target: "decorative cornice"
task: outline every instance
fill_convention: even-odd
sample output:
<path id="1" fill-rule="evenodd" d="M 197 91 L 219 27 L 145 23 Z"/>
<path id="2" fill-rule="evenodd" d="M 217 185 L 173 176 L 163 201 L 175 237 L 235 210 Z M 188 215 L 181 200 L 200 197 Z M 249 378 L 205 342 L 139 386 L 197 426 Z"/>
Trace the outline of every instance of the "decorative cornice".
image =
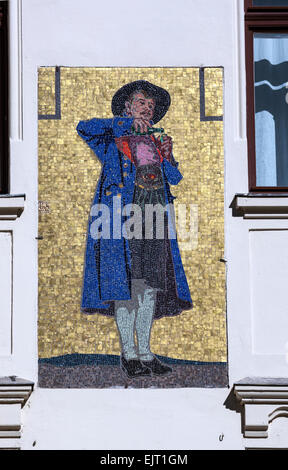
<path id="1" fill-rule="evenodd" d="M 256 378 L 246 378 L 234 384 L 234 393 L 237 399 L 244 408 L 244 424 L 243 422 L 244 437 L 249 438 L 267 438 L 269 425 L 274 420 L 281 416 L 288 416 L 288 378 Z"/>
<path id="2" fill-rule="evenodd" d="M 288 194 L 282 195 L 276 194 L 270 195 L 272 194 L 250 194 L 236 194 L 230 207 L 234 210 L 233 216 L 241 216 L 246 219 L 284 219 L 288 218 Z"/>
<path id="3" fill-rule="evenodd" d="M 0 377 L 0 404 L 19 404 L 23 407 L 27 401 L 33 390 L 33 386 L 34 386 L 33 382 L 28 381 L 14 376 L 8 377 Z"/>
<path id="4" fill-rule="evenodd" d="M 21 425 L 21 410 L 24 406 L 33 391 L 34 383 L 14 376 L 8 377 L 0 377 L 0 450 L 16 449 L 20 449 Z"/>
<path id="5" fill-rule="evenodd" d="M 21 216 L 22 213 L 24 209 L 25 195 L 1 195 L 0 198 L 0 220 L 14 220 Z"/>

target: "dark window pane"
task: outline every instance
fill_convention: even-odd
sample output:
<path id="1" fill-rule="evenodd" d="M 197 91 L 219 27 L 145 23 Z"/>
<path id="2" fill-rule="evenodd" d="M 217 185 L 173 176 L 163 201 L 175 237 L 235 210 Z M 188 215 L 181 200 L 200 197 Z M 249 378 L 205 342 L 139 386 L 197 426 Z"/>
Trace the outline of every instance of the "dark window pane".
<path id="1" fill-rule="evenodd" d="M 273 7 L 282 6 L 288 6 L 288 0 L 253 0 L 253 6 L 269 6 Z"/>
<path id="2" fill-rule="evenodd" d="M 256 160 L 256 182 L 257 186 L 284 186 L 288 187 L 288 34 L 276 34 L 254 33 L 254 50 L 255 124 Z"/>

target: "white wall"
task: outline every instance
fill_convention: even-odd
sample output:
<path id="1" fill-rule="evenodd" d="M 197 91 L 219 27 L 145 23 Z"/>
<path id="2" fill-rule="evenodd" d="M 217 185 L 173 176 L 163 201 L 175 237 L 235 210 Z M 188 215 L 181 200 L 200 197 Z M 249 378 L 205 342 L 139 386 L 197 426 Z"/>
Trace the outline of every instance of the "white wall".
<path id="1" fill-rule="evenodd" d="M 148 390 L 53 390 L 38 389 L 32 396 L 29 407 L 24 408 L 24 425 L 22 441 L 22 450 L 61 449 L 100 449 L 104 450 L 137 449 L 187 450 L 192 449 L 241 449 L 242 439 L 240 431 L 240 414 L 224 408 L 223 404 L 227 396 L 227 389 L 210 390 L 212 389 Z"/>
<path id="2" fill-rule="evenodd" d="M 287 371 L 287 365 L 282 356 L 276 364 L 271 355 L 265 356 L 267 368 L 260 366 L 253 354 L 251 335 L 251 308 L 249 272 L 249 224 L 241 218 L 232 218 L 230 204 L 236 192 L 247 192 L 247 160 L 245 134 L 245 85 L 242 0 L 182 0 L 178 2 L 163 0 L 144 2 L 107 0 L 102 2 L 93 0 L 11 0 L 11 80 L 12 86 L 11 106 L 12 110 L 11 129 L 11 192 L 27 194 L 26 206 L 21 218 L 14 223 L 14 255 L 13 354 L 2 358 L 2 375 L 16 375 L 37 382 L 37 221 L 37 67 L 45 66 L 223 66 L 225 79 L 224 101 L 225 155 L 225 229 L 227 269 L 228 339 L 230 384 L 248 375 L 280 375 Z M 144 448 L 159 449 L 242 448 L 239 414 L 223 406 L 230 389 L 130 390 L 49 390 L 36 388 L 23 412 L 24 422 L 22 447 L 29 450 L 35 440 L 35 449 L 56 448 L 121 449 Z M 222 433 L 225 439 L 218 440 Z"/>
<path id="3" fill-rule="evenodd" d="M 11 355 L 12 345 L 11 331 L 12 317 L 12 310 L 11 306 L 12 298 L 12 233 L 3 231 L 4 232 L 0 232 L 0 257 L 1 261 L 0 268 L 0 277 L 1 281 L 0 286 L 0 323 L 1 327 L 0 332 L 0 356 Z"/>

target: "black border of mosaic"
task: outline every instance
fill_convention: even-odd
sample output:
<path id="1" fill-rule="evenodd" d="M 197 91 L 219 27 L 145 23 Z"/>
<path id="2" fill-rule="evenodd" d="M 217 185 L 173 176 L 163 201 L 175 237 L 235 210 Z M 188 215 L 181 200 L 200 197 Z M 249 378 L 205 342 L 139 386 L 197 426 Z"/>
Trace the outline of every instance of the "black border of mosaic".
<path id="1" fill-rule="evenodd" d="M 223 115 L 221 116 L 206 116 L 205 113 L 205 78 L 204 76 L 205 68 L 213 68 L 211 67 L 200 67 L 199 70 L 199 77 L 200 97 L 200 121 L 223 121 Z"/>
<path id="2" fill-rule="evenodd" d="M 49 119 L 60 120 L 61 118 L 61 75 L 60 66 L 56 66 L 55 69 L 55 114 L 39 114 L 38 117 L 39 120 L 51 120 Z"/>

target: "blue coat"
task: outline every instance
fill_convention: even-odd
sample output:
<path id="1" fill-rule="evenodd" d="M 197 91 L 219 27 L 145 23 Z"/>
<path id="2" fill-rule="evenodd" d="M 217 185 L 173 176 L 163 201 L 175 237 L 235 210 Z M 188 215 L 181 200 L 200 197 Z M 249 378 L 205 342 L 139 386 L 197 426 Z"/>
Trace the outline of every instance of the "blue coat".
<path id="1" fill-rule="evenodd" d="M 127 300 L 131 298 L 131 259 L 128 240 L 124 237 L 115 235 L 108 239 L 91 237 L 90 229 L 96 216 L 92 214 L 89 218 L 87 236 L 81 310 L 86 313 L 100 313 L 108 315 L 114 315 L 114 300 Z M 115 117 L 111 119 L 99 119 L 95 118 L 87 121 L 80 121 L 77 127 L 77 132 L 95 153 L 103 165 L 92 205 L 103 203 L 108 206 L 111 214 L 114 205 L 113 217 L 117 217 L 115 206 L 115 200 L 121 202 L 122 206 L 133 202 L 133 198 L 136 169 L 134 165 L 125 155 L 118 151 L 114 138 L 130 134 L 133 119 L 125 117 Z M 177 290 L 177 295 L 187 308 L 191 308 L 192 304 L 189 289 L 183 267 L 176 238 L 170 240 Z M 174 198 L 170 193 L 169 184 L 177 185 L 183 177 L 177 168 L 164 159 L 161 165 L 165 189 L 166 203 L 172 203 Z"/>

